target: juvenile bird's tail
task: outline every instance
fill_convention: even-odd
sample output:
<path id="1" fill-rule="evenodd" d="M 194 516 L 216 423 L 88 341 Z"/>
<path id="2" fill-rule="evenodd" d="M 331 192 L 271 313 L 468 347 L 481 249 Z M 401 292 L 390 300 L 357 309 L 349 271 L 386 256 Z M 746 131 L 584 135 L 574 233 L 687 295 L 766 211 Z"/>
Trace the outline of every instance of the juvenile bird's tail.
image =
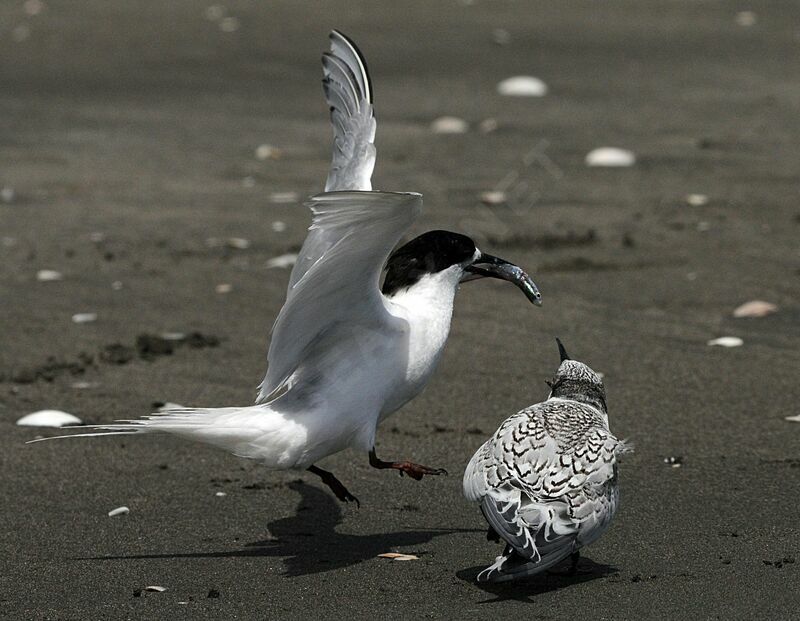
<path id="1" fill-rule="evenodd" d="M 185 408 L 168 410 L 151 414 L 140 419 L 119 421 L 112 424 L 74 427 L 74 429 L 90 429 L 95 431 L 36 439 L 28 443 L 55 439 L 151 433 L 167 433 L 221 448 L 241 457 L 257 459 L 274 468 L 289 468 L 295 466 L 299 451 L 305 441 L 305 428 L 296 422 L 288 419 L 265 404 L 247 407 L 207 408 Z"/>

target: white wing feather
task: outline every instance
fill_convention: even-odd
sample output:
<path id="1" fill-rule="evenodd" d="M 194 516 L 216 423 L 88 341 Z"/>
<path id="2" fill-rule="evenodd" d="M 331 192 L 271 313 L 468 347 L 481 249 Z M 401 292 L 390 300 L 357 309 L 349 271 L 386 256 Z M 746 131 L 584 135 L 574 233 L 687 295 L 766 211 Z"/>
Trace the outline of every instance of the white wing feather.
<path id="1" fill-rule="evenodd" d="M 300 278 L 289 288 L 287 299 L 276 320 L 268 354 L 268 370 L 259 390 L 257 402 L 262 403 L 285 386 L 303 359 L 304 353 L 326 330 L 338 322 L 350 322 L 362 319 L 375 322 L 388 314 L 379 289 L 380 274 L 388 256 L 421 210 L 422 196 L 414 193 L 354 192 L 325 193 L 312 197 L 307 204 L 313 213 L 312 226 L 303 248 L 308 250 L 308 257 L 317 257 L 313 262 L 301 252 L 305 261 Z"/>
<path id="2" fill-rule="evenodd" d="M 323 84 L 326 100 L 330 108 L 334 135 L 332 162 L 325 189 L 326 191 L 347 190 L 372 190 L 371 180 L 376 154 L 374 143 L 376 127 L 372 103 L 372 90 L 365 60 L 354 43 L 341 33 L 335 30 L 330 33 L 331 52 L 324 54 L 322 60 L 324 76 Z"/>

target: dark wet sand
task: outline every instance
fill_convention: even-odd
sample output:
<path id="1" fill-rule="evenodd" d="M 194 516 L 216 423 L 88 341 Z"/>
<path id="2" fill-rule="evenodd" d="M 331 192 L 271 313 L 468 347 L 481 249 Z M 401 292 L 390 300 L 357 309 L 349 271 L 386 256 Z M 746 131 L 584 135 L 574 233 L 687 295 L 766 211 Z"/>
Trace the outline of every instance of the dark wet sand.
<path id="1" fill-rule="evenodd" d="M 227 10 L 241 25 L 229 34 L 203 16 L 203 2 L 50 2 L 39 16 L 27 17 L 18 1 L 0 6 L 0 184 L 17 192 L 0 214 L 0 256 L 0 617 L 12 619 L 277 618 L 794 618 L 800 605 L 800 425 L 783 420 L 798 411 L 799 319 L 800 11 L 795 0 L 732 2 L 591 2 L 365 3 L 232 2 Z M 471 283 L 460 292 L 447 354 L 427 391 L 380 428 L 379 452 L 449 469 L 451 476 L 416 482 L 368 467 L 366 456 L 348 452 L 324 461 L 362 501 L 361 509 L 342 505 L 306 473 L 273 473 L 218 451 L 163 437 L 98 439 L 24 445 L 39 432 L 13 425 L 26 412 L 55 406 L 97 423 L 146 414 L 156 400 L 198 405 L 250 404 L 264 369 L 269 326 L 281 305 L 288 271 L 264 269 L 266 260 L 299 247 L 309 218 L 301 204 L 271 204 L 272 192 L 314 193 L 324 185 L 330 140 L 317 60 L 332 26 L 356 38 L 371 63 L 379 124 L 376 188 L 422 191 L 427 205 L 416 231 L 443 226 L 472 233 L 483 248 L 529 268 L 542 288 L 546 305 L 536 310 L 512 287 L 496 282 Z M 501 587 L 478 587 L 473 577 L 499 550 L 485 540 L 480 513 L 461 498 L 460 473 L 474 450 L 504 417 L 543 397 L 557 358 L 553 335 L 606 376 L 612 428 L 637 446 L 621 467 L 622 507 L 610 531 L 586 552 L 578 578 L 553 575 Z M 171 355 L 116 364 L 98 358 L 111 343 L 133 348 L 138 334 L 197 330 L 220 339 L 219 347 L 180 348 Z M 551 87 L 543 99 L 509 99 L 494 94 L 497 81 L 513 74 L 536 74 Z M 583 162 L 586 151 L 605 144 L 633 149 L 640 159 L 631 170 L 588 169 Z M 476 197 L 515 172 L 512 207 L 488 210 Z M 763 319 L 733 320 L 732 309 L 754 297 L 777 303 L 781 311 Z M 434 136 L 428 123 L 442 114 L 464 117 L 474 128 L 466 135 Z M 247 237 L 248 249 L 208 248 L 208 238 Z M 745 339 L 738 349 L 709 348 L 705 341 L 725 334 Z M 258 162 L 253 150 L 264 142 L 282 149 L 281 159 Z M 420 560 L 402 563 L 375 558 L 388 550 L 412 553 Z M 742 9 L 756 11 L 756 25 L 743 28 L 733 18 Z M 36 282 L 40 268 L 63 271 L 62 282 Z M 71 314 L 90 311 L 100 315 L 94 324 L 74 325 Z M 686 206 L 689 192 L 709 195 L 707 206 Z M 491 41 L 495 27 L 511 33 L 508 46 Z M 500 128 L 484 135 L 477 123 L 495 118 Z M 109 509 L 129 505 L 130 515 L 109 519 Z M 164 593 L 134 594 L 150 584 L 168 587 Z M 663 464 L 667 456 L 682 457 L 680 469 Z M 214 293 L 219 282 L 234 286 L 228 295 Z M 272 231 L 274 220 L 287 222 L 285 233 Z"/>

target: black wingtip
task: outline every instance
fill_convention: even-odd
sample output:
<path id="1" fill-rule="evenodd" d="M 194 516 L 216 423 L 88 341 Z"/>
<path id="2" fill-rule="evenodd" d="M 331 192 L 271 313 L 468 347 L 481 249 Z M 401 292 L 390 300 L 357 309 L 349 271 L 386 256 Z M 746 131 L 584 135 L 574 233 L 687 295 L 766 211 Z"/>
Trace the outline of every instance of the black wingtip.
<path id="1" fill-rule="evenodd" d="M 571 360 L 567 352 L 560 339 L 556 336 L 556 341 L 558 345 L 560 357 L 560 361 L 562 362 L 566 360 Z"/>

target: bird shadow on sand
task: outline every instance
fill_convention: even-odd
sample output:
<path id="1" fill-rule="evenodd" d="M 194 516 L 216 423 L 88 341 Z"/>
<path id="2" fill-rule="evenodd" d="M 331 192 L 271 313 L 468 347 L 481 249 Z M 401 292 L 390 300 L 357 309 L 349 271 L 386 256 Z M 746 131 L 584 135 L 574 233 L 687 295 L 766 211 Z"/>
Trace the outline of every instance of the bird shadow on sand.
<path id="1" fill-rule="evenodd" d="M 481 604 L 489 604 L 511 600 L 529 603 L 534 603 L 536 595 L 567 588 L 574 585 L 603 578 L 617 573 L 617 567 L 597 563 L 586 557 L 581 557 L 576 574 L 557 569 L 516 581 L 496 583 L 480 583 L 476 581 L 477 576 L 485 567 L 484 565 L 463 569 L 456 572 L 456 577 L 495 597 L 479 602 Z"/>
<path id="2" fill-rule="evenodd" d="M 438 536 L 459 532 L 459 529 L 404 530 L 390 533 L 368 534 L 349 534 L 336 532 L 336 528 L 343 518 L 339 502 L 328 493 L 301 481 L 289 483 L 289 488 L 299 493 L 301 498 L 295 515 L 273 521 L 268 526 L 269 538 L 247 544 L 241 549 L 223 551 L 92 557 L 92 560 L 203 558 L 265 557 L 282 559 L 286 569 L 284 575 L 288 577 L 312 574 L 334 570 L 354 565 L 401 547 L 424 545 Z"/>

